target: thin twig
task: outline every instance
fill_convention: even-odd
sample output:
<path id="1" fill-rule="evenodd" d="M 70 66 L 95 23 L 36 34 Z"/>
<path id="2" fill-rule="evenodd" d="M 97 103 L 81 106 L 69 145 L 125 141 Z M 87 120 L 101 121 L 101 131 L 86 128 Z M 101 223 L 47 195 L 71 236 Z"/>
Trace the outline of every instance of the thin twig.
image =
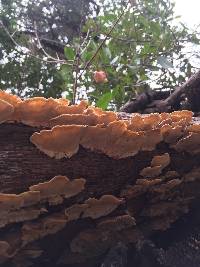
<path id="1" fill-rule="evenodd" d="M 92 57 L 91 58 L 85 65 L 83 69 L 78 77 L 78 79 L 80 79 L 82 75 L 85 71 L 91 64 L 93 60 L 94 60 L 98 53 L 105 43 L 106 41 L 110 36 L 110 35 L 116 26 L 117 25 L 124 14 L 127 7 L 129 3 L 129 1 L 128 1 L 126 6 L 125 7 L 122 12 L 114 23 L 113 25 L 107 33 L 105 37 L 102 41 Z"/>
<path id="2" fill-rule="evenodd" d="M 46 60 L 35 55 L 30 52 L 28 48 L 25 49 L 27 49 L 26 53 L 23 54 L 26 54 L 40 61 L 47 63 L 55 63 L 53 64 L 58 63 L 56 64 L 61 63 L 66 64 L 70 66 L 72 66 L 72 64 L 66 62 L 66 60 L 56 60 L 56 63 L 55 60 Z M 0 23 L 0 27 L 2 27 L 8 36 L 16 47 L 21 49 L 22 51 L 23 47 L 24 46 L 22 46 L 16 42 L 16 41 L 7 29 L 2 22 L 1 20 Z"/>
<path id="3" fill-rule="evenodd" d="M 78 75 L 79 71 L 80 57 L 81 45 L 83 44 L 85 40 L 84 39 L 82 43 L 82 34 L 81 32 L 83 24 L 83 0 L 82 0 L 81 11 L 81 20 L 79 30 L 79 44 L 76 49 L 76 53 L 74 58 L 73 67 L 73 73 L 75 70 L 75 76 L 73 86 L 73 96 L 72 103 L 75 104 L 76 100 L 77 89 L 78 83 Z M 89 36 L 89 33 L 88 34 Z"/>
<path id="4" fill-rule="evenodd" d="M 47 58 L 49 58 L 55 61 L 56 63 L 58 59 L 53 57 L 49 54 L 48 54 L 44 48 L 43 47 L 40 41 L 40 39 L 37 32 L 37 27 L 36 22 L 34 22 L 35 34 L 39 47 L 43 52 L 45 56 L 46 54 Z"/>
<path id="5" fill-rule="evenodd" d="M 86 36 L 83 41 L 81 45 L 81 47 L 85 47 L 83 46 L 87 47 L 88 43 L 87 41 L 90 33 L 90 29 L 88 29 Z M 87 43 L 86 44 L 86 42 L 87 42 Z"/>

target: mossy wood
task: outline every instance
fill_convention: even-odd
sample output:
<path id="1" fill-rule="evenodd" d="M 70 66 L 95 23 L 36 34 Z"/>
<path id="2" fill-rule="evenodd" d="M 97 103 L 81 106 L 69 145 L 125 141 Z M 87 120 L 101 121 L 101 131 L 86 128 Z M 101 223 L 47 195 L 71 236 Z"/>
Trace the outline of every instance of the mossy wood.
<path id="1" fill-rule="evenodd" d="M 99 109 L 90 107 L 83 100 L 79 105 L 69 106 L 68 100 L 36 98 L 23 101 L 16 97 L 0 91 L 0 191 L 0 262 L 2 266 L 71 266 L 99 266 L 102 258 L 108 250 L 120 242 L 125 245 L 133 245 L 156 232 L 161 232 L 171 227 L 172 224 L 189 211 L 191 206 L 198 201 L 200 194 L 200 181 L 199 177 L 200 165 L 200 125 L 192 117 L 192 113 L 188 111 L 174 112 L 170 114 L 165 113 L 146 116 L 134 115 L 130 117 L 112 112 L 105 112 Z"/>

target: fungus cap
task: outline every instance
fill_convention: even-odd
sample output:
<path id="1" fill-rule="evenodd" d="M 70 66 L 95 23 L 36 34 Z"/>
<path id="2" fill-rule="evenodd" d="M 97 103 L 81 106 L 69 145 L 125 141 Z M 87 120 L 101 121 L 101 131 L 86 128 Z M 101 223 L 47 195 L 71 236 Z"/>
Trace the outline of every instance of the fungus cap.
<path id="1" fill-rule="evenodd" d="M 71 125 L 67 126 L 56 126 L 54 127 L 50 130 L 44 130 L 39 133 L 35 133 L 30 137 L 31 142 L 35 144 L 38 148 L 46 154 L 51 157 L 62 158 L 66 156 L 66 157 L 70 157 L 75 154 L 76 154 L 79 148 L 80 139 L 84 128 L 83 126 L 74 125 Z"/>
<path id="2" fill-rule="evenodd" d="M 123 203 L 123 200 L 121 199 L 116 198 L 115 196 L 109 195 L 103 195 L 99 200 L 94 198 L 90 198 L 84 202 L 88 205 L 88 206 L 86 210 L 84 212 L 83 217 L 90 217 L 94 219 L 96 219 L 100 217 L 105 216 L 109 214 L 116 209 L 119 205 Z"/>
<path id="3" fill-rule="evenodd" d="M 13 114 L 14 114 L 14 108 L 12 104 L 8 103 L 8 102 L 1 99 L 0 100 L 0 123 L 2 123 L 6 121 L 11 119 Z"/>
<path id="4" fill-rule="evenodd" d="M 140 173 L 141 176 L 148 178 L 153 178 L 159 176 L 161 174 L 162 170 L 161 166 L 155 166 L 153 167 L 147 167 L 143 169 Z"/>
<path id="5" fill-rule="evenodd" d="M 200 133 L 192 132 L 185 137 L 181 139 L 174 145 L 173 144 L 173 148 L 180 152 L 185 151 L 191 154 L 196 154 L 200 153 Z"/>
<path id="6" fill-rule="evenodd" d="M 168 153 L 164 153 L 164 154 L 156 156 L 154 156 L 151 162 L 151 167 L 160 166 L 163 168 L 167 167 L 169 165 L 170 161 L 170 157 Z"/>
<path id="7" fill-rule="evenodd" d="M 49 120 L 50 119 L 59 115 L 61 114 L 57 111 L 58 107 L 68 108 L 68 102 L 62 101 L 57 99 L 49 98 L 47 99 L 43 97 L 35 97 L 23 101 L 23 102 L 18 103 L 20 104 L 16 107 L 16 116 L 17 120 L 23 122 L 21 123 L 27 124 L 31 126 L 38 126 L 46 124 Z"/>
<path id="8" fill-rule="evenodd" d="M 71 181 L 66 177 L 64 176 L 56 176 L 47 182 L 37 184 L 37 185 L 30 186 L 30 191 L 39 191 L 41 195 L 42 198 L 45 198 L 56 195 L 62 195 L 68 198 L 78 194 L 79 193 L 84 189 L 84 187 L 86 180 L 82 178 L 78 179 L 75 179 Z"/>
<path id="9" fill-rule="evenodd" d="M 0 100 L 3 100 L 7 102 L 13 106 L 14 108 L 21 102 L 22 102 L 21 98 L 15 95 L 7 93 L 6 91 L 0 90 Z"/>

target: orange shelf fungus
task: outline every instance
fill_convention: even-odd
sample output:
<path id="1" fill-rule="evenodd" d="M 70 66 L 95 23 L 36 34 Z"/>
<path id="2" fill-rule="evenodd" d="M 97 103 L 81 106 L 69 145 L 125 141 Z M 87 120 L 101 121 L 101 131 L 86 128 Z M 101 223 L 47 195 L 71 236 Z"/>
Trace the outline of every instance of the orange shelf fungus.
<path id="1" fill-rule="evenodd" d="M 162 170 L 170 164 L 170 157 L 168 153 L 165 153 L 165 154 L 157 156 L 154 156 L 151 162 L 151 166 L 149 167 L 144 168 L 140 173 L 141 176 L 148 178 L 152 178 L 158 176 L 162 173 Z"/>
<path id="2" fill-rule="evenodd" d="M 62 101 L 61 104 L 59 101 L 52 98 L 47 99 L 42 97 L 35 97 L 30 99 L 25 100 L 18 105 L 16 109 L 16 114 L 17 120 L 25 124 L 32 126 L 39 126 L 45 124 L 52 118 L 58 115 L 57 108 L 61 105 L 63 105 Z M 68 107 L 68 101 L 66 105 L 65 103 L 64 106 Z"/>
<path id="3" fill-rule="evenodd" d="M 69 198 L 74 196 L 78 194 L 83 191 L 85 186 L 86 180 L 82 178 L 76 179 L 70 181 L 67 177 L 63 176 L 56 176 L 49 181 L 30 186 L 29 191 L 18 194 L 8 194 L 0 193 L 0 229 L 8 224 L 19 222 L 26 221 L 38 218 L 41 214 L 46 213 L 46 209 L 42 205 L 47 202 L 51 205 L 57 205 L 62 203 L 64 198 Z"/>
<path id="4" fill-rule="evenodd" d="M 15 210 L 20 208 L 22 207 L 24 202 L 23 198 L 19 195 L 13 194 L 8 194 L 0 193 L 0 213 L 5 212 L 7 212 L 11 210 Z"/>
<path id="5" fill-rule="evenodd" d="M 138 153 L 140 149 L 145 150 L 153 150 L 157 143 L 161 142 L 161 136 L 159 130 L 149 131 L 144 133 L 142 132 L 135 132 L 127 130 L 127 126 L 125 122 L 121 121 L 115 121 L 110 123 L 106 126 L 101 125 L 93 126 L 80 126 L 76 125 L 64 126 L 56 126 L 51 129 L 53 130 L 44 130 L 39 133 L 35 133 L 30 137 L 31 142 L 35 144 L 39 149 L 49 156 L 57 158 L 70 157 L 75 154 L 78 150 L 80 145 L 93 151 L 101 152 L 111 157 L 116 158 L 124 158 L 129 156 L 133 156 Z"/>
<path id="6" fill-rule="evenodd" d="M 88 105 L 86 101 L 82 101 L 77 105 L 73 105 L 69 106 L 69 101 L 66 99 L 58 99 L 48 98 L 48 99 L 41 97 L 35 97 L 23 101 L 18 104 L 15 111 L 17 120 L 25 124 L 32 126 L 43 126 L 48 125 L 49 120 L 60 115 L 65 114 L 82 114 L 85 109 L 86 109 Z"/>
<path id="7" fill-rule="evenodd" d="M 86 114 L 63 114 L 54 118 L 50 119 L 49 124 L 50 127 L 53 127 L 59 125 L 84 125 L 93 126 L 98 124 L 98 116 L 94 114 L 84 115 Z"/>
<path id="8" fill-rule="evenodd" d="M 148 178 L 153 178 L 159 176 L 161 174 L 162 170 L 160 166 L 156 166 L 154 167 L 147 167 L 143 169 L 140 173 L 141 176 Z"/>
<path id="9" fill-rule="evenodd" d="M 188 110 L 183 110 L 179 111 L 175 111 L 170 114 L 173 121 L 180 121 L 181 119 L 185 119 L 187 123 L 190 123 L 192 120 L 193 112 Z"/>
<path id="10" fill-rule="evenodd" d="M 153 167 L 157 166 L 161 166 L 162 168 L 162 169 L 166 167 L 170 164 L 170 157 L 168 153 L 164 153 L 163 155 L 154 156 L 151 162 L 151 166 Z"/>
<path id="11" fill-rule="evenodd" d="M 12 105 L 5 101 L 0 99 L 0 123 L 2 123 L 6 121 L 11 119 L 14 112 L 14 108 L 13 105 Z"/>
<path id="12" fill-rule="evenodd" d="M 46 154 L 51 157 L 54 157 L 58 159 L 65 157 L 70 157 L 77 153 L 79 146 L 82 133 L 84 131 L 84 127 L 82 126 L 75 125 L 72 125 L 68 126 L 56 126 L 51 129 L 53 130 L 44 130 L 39 133 L 35 133 L 30 137 L 31 142 L 35 144 L 38 148 Z"/>
<path id="13" fill-rule="evenodd" d="M 184 131 L 183 127 L 178 125 L 175 127 L 174 127 L 170 125 L 166 124 L 161 127 L 161 133 L 163 136 L 163 138 L 166 143 L 173 144 L 177 142 L 179 138 L 183 136 L 184 132 Z"/>
<path id="14" fill-rule="evenodd" d="M 160 129 L 155 129 L 151 130 L 145 131 L 143 133 L 143 142 L 141 148 L 142 151 L 151 151 L 155 149 L 157 144 L 159 144 L 163 139 L 163 137 L 161 133 Z"/>
<path id="15" fill-rule="evenodd" d="M 87 108 L 83 114 L 63 114 L 49 120 L 49 121 L 48 125 L 51 127 L 58 125 L 83 125 L 94 126 L 98 124 L 102 124 L 106 125 L 109 124 L 109 123 L 117 120 L 117 114 L 113 112 L 105 112 L 101 114 L 96 113 L 94 108 L 92 111 L 93 112 L 87 112 L 88 109 Z"/>
<path id="16" fill-rule="evenodd" d="M 22 227 L 22 236 L 23 246 L 31 242 L 42 238 L 50 234 L 53 234 L 61 230 L 65 227 L 66 223 L 70 221 L 88 217 L 93 218 L 99 218 L 105 216 L 109 214 L 117 208 L 123 201 L 111 195 L 104 195 L 98 200 L 93 198 L 88 199 L 82 204 L 75 204 L 70 207 L 66 209 L 65 214 L 64 212 L 54 213 L 49 217 L 39 218 L 38 220 L 31 222 L 25 222 Z M 118 223 L 122 229 L 127 224 L 131 226 L 135 224 L 135 220 L 128 218 L 119 218 L 114 224 Z M 103 224 L 98 227 L 103 228 Z"/>
<path id="17" fill-rule="evenodd" d="M 42 252 L 38 246 L 44 242 L 44 261 L 49 254 L 48 239 L 56 240 L 63 234 L 70 237 L 62 251 L 59 261 L 64 255 L 68 258 L 65 264 L 74 264 L 73 259 L 80 255 L 80 265 L 89 256 L 94 257 L 102 255 L 118 242 L 134 243 L 141 239 L 143 228 L 151 233 L 156 229 L 166 229 L 183 214 L 189 210 L 190 204 L 199 197 L 197 185 L 199 180 L 198 153 L 200 153 L 200 126 L 196 119 L 192 119 L 193 112 L 187 111 L 179 111 L 168 113 L 145 115 L 116 113 L 89 106 L 86 101 L 82 101 L 77 105 L 69 105 L 68 99 L 58 99 L 38 97 L 27 100 L 23 100 L 0 90 L 0 123 L 4 123 L 2 127 L 2 157 L 10 159 L 6 170 L 2 182 L 2 192 L 21 192 L 22 188 L 29 188 L 25 192 L 14 194 L 0 193 L 0 229 L 2 233 L 0 243 L 0 263 L 8 260 L 13 263 L 21 260 L 25 252 L 28 259 L 33 255 L 40 256 Z M 56 173 L 84 174 L 86 178 L 70 179 L 62 175 L 52 176 Z M 59 160 L 50 159 L 36 150 L 38 149 L 50 157 L 58 159 L 69 158 L 78 153 L 81 146 L 79 154 L 70 160 Z M 45 178 L 45 170 L 54 178 L 49 180 Z M 190 154 L 195 154 L 194 160 L 190 160 Z M 25 139 L 30 135 L 31 144 Z M 34 127 L 23 126 L 20 122 Z M 19 169 L 21 161 L 24 169 Z M 23 185 L 23 177 L 28 177 Z M 41 182 L 35 184 L 34 179 Z M 33 242 L 44 238 L 48 238 L 37 242 Z M 125 160 L 120 160 L 128 157 L 132 157 Z M 5 136 L 8 131 L 9 135 Z"/>
<path id="18" fill-rule="evenodd" d="M 76 195 L 82 191 L 83 189 L 84 191 L 84 187 L 86 180 L 82 178 L 78 179 L 75 179 L 71 181 L 66 177 L 64 176 L 56 176 L 49 181 L 42 183 L 40 183 L 36 185 L 30 186 L 30 191 L 39 191 L 42 199 L 45 199 L 55 195 L 62 195 L 66 197 L 67 198 L 69 198 Z"/>
<path id="19" fill-rule="evenodd" d="M 65 106 L 67 105 L 60 105 L 56 108 L 57 114 L 57 115 L 66 114 L 81 114 L 86 110 L 88 106 L 88 102 L 84 100 L 81 100 L 79 104 L 75 105 Z"/>
<path id="20" fill-rule="evenodd" d="M 165 113 L 159 114 L 157 113 L 148 115 L 134 115 L 130 120 L 120 121 L 117 113 L 103 110 L 95 107 L 88 107 L 87 101 L 82 101 L 77 105 L 73 105 L 69 106 L 69 100 L 65 99 L 59 99 L 36 97 L 22 101 L 19 97 L 0 91 L 0 109 L 1 113 L 0 122 L 16 120 L 25 124 L 32 126 L 40 126 L 53 127 L 52 130 L 41 131 L 32 135 L 31 140 L 39 149 L 51 157 L 59 158 L 70 157 L 77 153 L 80 145 L 90 150 L 103 153 L 110 157 L 118 159 L 136 155 L 140 151 L 151 151 L 155 149 L 157 144 L 163 141 L 168 143 L 176 149 L 180 150 L 183 142 L 179 140 L 185 138 L 190 141 L 190 145 L 195 136 L 199 131 L 199 125 L 191 125 L 193 112 L 185 110 L 172 112 L 171 114 Z M 191 137 L 186 138 L 186 133 L 193 133 Z M 194 148 L 194 153 L 198 153 Z"/>
<path id="21" fill-rule="evenodd" d="M 27 222 L 23 224 L 22 229 L 22 237 L 23 247 L 31 242 L 35 241 L 44 237 L 51 234 L 54 234 L 61 230 L 65 227 L 67 221 L 66 220 L 64 217 L 65 216 L 55 214 L 50 217 L 44 218 L 42 218 L 34 222 Z"/>
<path id="22" fill-rule="evenodd" d="M 95 219 L 100 217 L 105 216 L 109 214 L 116 209 L 119 205 L 123 203 L 123 200 L 121 199 L 116 198 L 115 196 L 109 195 L 104 195 L 98 200 L 94 198 L 89 198 L 89 199 L 85 201 L 85 203 L 87 206 L 87 207 L 83 214 L 83 217 L 89 217 Z"/>
<path id="23" fill-rule="evenodd" d="M 85 218 L 89 217 L 93 219 L 96 219 L 107 215 L 114 211 L 117 207 L 123 203 L 123 200 L 111 195 L 103 195 L 100 199 L 90 198 L 87 200 L 82 204 L 76 204 L 65 210 L 66 217 L 68 221 L 75 220 L 79 218 Z"/>
<path id="24" fill-rule="evenodd" d="M 23 246 L 24 246 L 29 243 L 42 238 L 48 235 L 54 234 L 61 230 L 65 227 L 66 223 L 66 219 L 62 218 L 62 216 L 57 216 L 57 214 L 55 214 L 55 215 L 49 218 L 42 218 L 37 221 L 33 222 L 27 222 L 23 224 L 22 229 L 22 238 Z"/>
<path id="25" fill-rule="evenodd" d="M 18 104 L 22 102 L 21 98 L 15 95 L 7 93 L 6 91 L 0 90 L 0 100 L 3 100 L 7 102 L 13 106 L 15 108 Z"/>
<path id="26" fill-rule="evenodd" d="M 15 109 L 22 101 L 19 97 L 8 93 L 6 91 L 0 90 L 0 123 L 7 121 L 11 121 L 15 120 Z"/>
<path id="27" fill-rule="evenodd" d="M 141 131 L 151 130 L 157 126 L 161 120 L 161 118 L 160 114 L 151 114 L 147 116 L 136 115 L 132 117 L 130 123 L 129 128 L 130 130 Z"/>
<path id="28" fill-rule="evenodd" d="M 181 139 L 174 145 L 172 147 L 176 150 L 180 152 L 185 151 L 191 154 L 196 154 L 200 153 L 200 133 L 195 132 L 191 132 L 185 137 Z"/>
<path id="29" fill-rule="evenodd" d="M 41 196 L 39 191 L 29 191 L 25 192 L 18 195 L 23 199 L 23 207 L 27 207 L 32 206 L 39 203 L 41 200 Z"/>

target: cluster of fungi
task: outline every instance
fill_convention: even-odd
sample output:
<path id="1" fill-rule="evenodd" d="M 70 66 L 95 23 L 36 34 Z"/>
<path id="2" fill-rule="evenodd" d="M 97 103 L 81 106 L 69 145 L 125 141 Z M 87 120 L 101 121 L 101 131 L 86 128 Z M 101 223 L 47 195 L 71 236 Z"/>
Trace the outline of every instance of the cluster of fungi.
<path id="1" fill-rule="evenodd" d="M 132 116 L 126 116 L 116 112 L 106 111 L 90 106 L 83 100 L 77 105 L 69 105 L 69 100 L 38 97 L 22 100 L 16 96 L 0 91 L 0 191 L 0 265 L 5 266 L 8 262 L 12 266 L 39 266 L 45 262 L 46 266 L 71 266 L 76 263 L 82 266 L 97 266 L 106 252 L 116 244 L 120 242 L 125 245 L 134 244 L 158 231 L 165 231 L 178 219 L 190 210 L 190 206 L 198 199 L 200 192 L 199 174 L 200 166 L 200 125 L 194 121 L 192 111 L 183 111 L 146 115 L 133 114 Z"/>

